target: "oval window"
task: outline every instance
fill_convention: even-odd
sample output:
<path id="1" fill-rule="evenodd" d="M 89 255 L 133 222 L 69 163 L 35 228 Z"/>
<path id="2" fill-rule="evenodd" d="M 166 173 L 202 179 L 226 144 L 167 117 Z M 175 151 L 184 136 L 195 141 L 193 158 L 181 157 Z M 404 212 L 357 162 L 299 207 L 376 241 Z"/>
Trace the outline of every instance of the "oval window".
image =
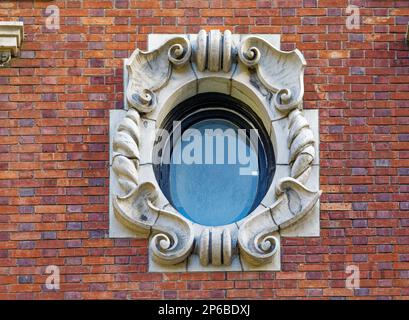
<path id="1" fill-rule="evenodd" d="M 233 223 L 245 217 L 258 206 L 268 190 L 275 172 L 275 160 L 273 148 L 268 134 L 261 121 L 246 104 L 229 96 L 216 93 L 205 93 L 193 97 L 181 103 L 172 110 L 164 121 L 163 129 L 156 139 L 154 154 L 154 169 L 156 177 L 164 194 L 175 209 L 193 222 L 208 226 L 218 226 Z"/>

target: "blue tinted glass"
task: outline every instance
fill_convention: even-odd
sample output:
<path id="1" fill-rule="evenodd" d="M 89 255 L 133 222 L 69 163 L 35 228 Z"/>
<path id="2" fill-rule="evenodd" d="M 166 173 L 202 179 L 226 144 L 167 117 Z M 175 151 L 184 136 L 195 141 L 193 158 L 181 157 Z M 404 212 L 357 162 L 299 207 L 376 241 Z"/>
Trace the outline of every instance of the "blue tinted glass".
<path id="1" fill-rule="evenodd" d="M 181 213 L 193 221 L 203 225 L 213 226 L 229 224 L 239 220 L 249 214 L 257 196 L 259 179 L 258 156 L 257 151 L 245 136 L 238 134 L 238 127 L 228 121 L 220 119 L 211 119 L 198 122 L 190 127 L 174 145 L 169 170 L 169 184 L 170 196 L 173 206 Z M 221 129 L 223 134 L 220 140 L 215 134 L 214 129 Z M 244 149 L 246 157 L 242 158 Z M 222 141 L 218 146 L 216 141 Z"/>

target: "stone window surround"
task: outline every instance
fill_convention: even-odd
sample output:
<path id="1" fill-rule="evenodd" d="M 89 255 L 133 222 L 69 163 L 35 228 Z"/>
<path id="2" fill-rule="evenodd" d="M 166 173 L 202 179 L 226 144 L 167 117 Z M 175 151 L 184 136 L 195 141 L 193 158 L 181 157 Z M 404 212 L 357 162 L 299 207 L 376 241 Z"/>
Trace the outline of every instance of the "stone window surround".
<path id="1" fill-rule="evenodd" d="M 4 67 L 8 65 L 12 58 L 18 55 L 21 47 L 24 35 L 24 27 L 23 22 L 15 21 L 0 21 L 0 67 Z"/>
<path id="2" fill-rule="evenodd" d="M 148 40 L 148 52 L 136 51 L 125 62 L 124 82 L 125 86 L 125 110 L 111 110 L 110 117 L 110 237 L 149 238 L 149 271 L 155 272 L 280 270 L 280 237 L 304 237 L 319 236 L 319 185 L 318 110 L 302 110 L 304 59 L 299 51 L 285 52 L 279 50 L 280 35 L 233 35 L 228 31 L 223 34 L 216 30 L 208 33 L 202 31 L 197 35 L 176 35 L 150 34 Z M 199 93 L 218 92 L 230 95 L 246 103 L 259 115 L 270 134 L 276 157 L 276 172 L 270 188 L 260 205 L 247 217 L 233 224 L 217 227 L 205 227 L 189 221 L 172 207 L 160 190 L 153 172 L 151 152 L 155 141 L 155 128 L 160 128 L 162 122 L 170 110 L 179 103 Z M 275 73 L 273 67 L 281 71 Z"/>

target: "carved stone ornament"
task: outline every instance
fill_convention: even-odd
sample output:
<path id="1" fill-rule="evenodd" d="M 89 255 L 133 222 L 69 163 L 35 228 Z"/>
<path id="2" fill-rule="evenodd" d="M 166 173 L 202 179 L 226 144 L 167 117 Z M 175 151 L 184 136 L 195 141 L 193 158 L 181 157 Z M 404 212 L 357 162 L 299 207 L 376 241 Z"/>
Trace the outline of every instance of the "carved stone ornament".
<path id="1" fill-rule="evenodd" d="M 23 22 L 13 22 L 15 21 L 8 22 L 0 21 L 0 67 L 4 67 L 8 65 L 12 58 L 13 57 L 17 56 L 23 40 L 24 34 L 23 26 Z"/>
<path id="2" fill-rule="evenodd" d="M 126 72 L 125 84 L 126 110 L 111 112 L 111 178 L 110 197 L 111 201 L 110 236 L 115 237 L 139 237 L 149 239 L 149 271 L 177 271 L 280 270 L 280 243 L 283 236 L 319 236 L 319 199 L 321 194 L 318 183 L 318 122 L 316 110 L 303 110 L 302 104 L 304 92 L 303 77 L 306 61 L 298 50 L 287 52 L 279 50 L 279 36 L 261 36 L 234 35 L 229 31 L 221 32 L 217 30 L 207 32 L 203 30 L 196 35 L 150 35 L 148 52 L 137 49 L 125 62 Z M 230 95 L 246 103 L 259 116 L 270 135 L 276 156 L 276 172 L 271 186 L 265 197 L 254 211 L 238 222 L 223 226 L 210 227 L 197 224 L 187 219 L 172 206 L 161 190 L 153 172 L 152 157 L 157 132 L 169 112 L 182 101 L 202 92 L 217 92 Z"/>

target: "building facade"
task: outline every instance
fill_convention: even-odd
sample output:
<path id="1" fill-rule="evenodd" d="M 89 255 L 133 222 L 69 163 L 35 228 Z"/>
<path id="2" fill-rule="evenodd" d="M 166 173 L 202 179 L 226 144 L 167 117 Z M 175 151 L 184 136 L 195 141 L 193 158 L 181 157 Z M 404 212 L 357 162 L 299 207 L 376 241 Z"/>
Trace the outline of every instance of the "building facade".
<path id="1" fill-rule="evenodd" d="M 303 298 L 348 299 L 407 299 L 409 295 L 409 202 L 408 198 L 409 170 L 409 48 L 407 36 L 409 16 L 409 2 L 360 0 L 184 1 L 87 0 L 79 1 L 7 1 L 0 2 L 0 22 L 20 21 L 15 30 L 0 25 L 1 62 L 0 79 L 0 299 L 270 299 Z M 284 51 L 299 50 L 305 60 L 302 103 L 303 112 L 317 140 L 316 183 L 309 186 L 322 191 L 315 212 L 317 219 L 312 232 L 294 231 L 279 237 L 279 251 L 271 268 L 218 269 L 214 258 L 213 268 L 202 268 L 213 259 L 199 253 L 201 268 L 152 268 L 149 239 L 136 237 L 117 227 L 112 227 L 110 177 L 111 160 L 113 115 L 125 113 L 128 108 L 127 91 L 129 76 L 124 64 L 137 48 L 152 51 L 163 35 L 200 35 L 201 30 L 208 34 L 239 35 L 256 36 Z M 246 44 L 238 38 L 231 55 L 240 69 L 247 61 L 240 51 Z M 198 39 L 188 38 L 192 45 L 192 59 L 200 69 L 195 50 Z M 198 242 L 210 238 L 205 229 Z M 219 92 L 219 86 L 212 87 L 212 80 L 208 92 Z M 10 34 L 15 31 L 16 43 L 10 44 Z M 19 40 L 20 24 L 25 35 Z M 15 51 L 5 51 L 6 46 L 16 47 Z M 279 89 L 270 91 L 273 100 Z M 259 74 L 255 77 L 268 87 Z M 242 243 L 237 250 L 246 251 Z"/>

